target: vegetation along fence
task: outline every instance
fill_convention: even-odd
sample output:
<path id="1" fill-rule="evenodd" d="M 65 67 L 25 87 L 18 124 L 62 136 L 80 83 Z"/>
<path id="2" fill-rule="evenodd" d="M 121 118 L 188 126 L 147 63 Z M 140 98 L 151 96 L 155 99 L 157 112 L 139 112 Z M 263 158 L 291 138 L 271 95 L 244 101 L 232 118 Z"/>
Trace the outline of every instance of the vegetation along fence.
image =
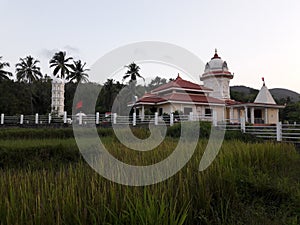
<path id="1" fill-rule="evenodd" d="M 87 126 L 95 124 L 100 126 L 123 125 L 131 125 L 133 126 L 146 124 L 161 125 L 165 124 L 171 126 L 178 122 L 191 121 L 210 121 L 216 127 L 220 129 L 233 130 L 237 130 L 246 133 L 252 134 L 260 138 L 287 142 L 300 143 L 300 124 L 283 124 L 280 122 L 272 125 L 262 124 L 246 124 L 244 119 L 232 119 L 229 121 L 217 122 L 216 115 L 201 116 L 191 113 L 188 115 L 178 115 L 172 114 L 159 116 L 158 114 L 141 116 L 135 113 L 131 116 L 122 116 L 115 113 L 111 114 L 99 114 L 99 113 L 87 115 L 83 113 L 79 113 L 75 115 L 68 115 L 65 111 L 63 116 L 56 116 L 51 114 L 45 115 L 29 115 L 7 116 L 2 113 L 0 119 L 0 126 L 38 126 L 67 125 L 74 124 L 82 126 Z"/>

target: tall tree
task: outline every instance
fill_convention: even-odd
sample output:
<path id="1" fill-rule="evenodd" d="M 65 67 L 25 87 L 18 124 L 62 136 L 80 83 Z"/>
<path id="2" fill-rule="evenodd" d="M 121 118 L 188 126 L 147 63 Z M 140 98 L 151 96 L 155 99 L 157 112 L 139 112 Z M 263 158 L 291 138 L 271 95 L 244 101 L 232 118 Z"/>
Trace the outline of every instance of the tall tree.
<path id="1" fill-rule="evenodd" d="M 157 76 L 153 79 L 152 79 L 147 88 L 147 91 L 150 91 L 162 85 L 167 83 L 167 80 L 164 78 L 162 78 L 158 76 Z"/>
<path id="2" fill-rule="evenodd" d="M 39 62 L 39 60 L 36 60 L 31 56 L 30 55 L 25 58 L 20 58 L 20 62 L 16 64 L 16 73 L 17 79 L 18 81 L 22 81 L 30 83 L 39 79 L 42 77 L 42 73 L 40 71 L 40 67 L 36 66 Z"/>
<path id="3" fill-rule="evenodd" d="M 35 60 L 32 56 L 28 56 L 25 58 L 20 58 L 20 63 L 17 63 L 16 66 L 16 73 L 17 79 L 18 81 L 22 81 L 30 83 L 30 99 L 31 109 L 31 113 L 34 113 L 33 106 L 33 92 L 32 83 L 35 81 L 39 80 L 42 76 L 42 74 L 39 67 L 36 65 L 40 62 L 37 60 Z"/>
<path id="4" fill-rule="evenodd" d="M 71 82 L 74 81 L 76 81 L 77 83 L 82 82 L 88 82 L 88 77 L 90 76 L 85 72 L 90 70 L 85 68 L 86 63 L 84 63 L 82 64 L 81 60 L 77 60 L 79 61 L 74 61 L 74 63 L 70 66 L 71 70 L 69 75 L 65 78 Z"/>
<path id="5" fill-rule="evenodd" d="M 5 70 L 5 67 L 10 67 L 10 64 L 7 62 L 1 62 L 2 60 L 2 56 L 0 56 L 0 80 L 8 80 L 11 75 L 12 77 L 12 73 Z"/>
<path id="6" fill-rule="evenodd" d="M 142 78 L 144 81 L 145 79 L 139 74 L 140 68 L 140 67 L 133 62 L 133 63 L 130 64 L 125 66 L 127 69 L 128 67 L 128 69 L 124 76 L 123 75 L 123 80 L 125 80 L 130 77 L 130 81 L 128 82 L 135 82 L 136 84 L 137 77 Z"/>
<path id="7" fill-rule="evenodd" d="M 68 64 L 69 60 L 71 60 L 74 58 L 70 57 L 66 57 L 66 52 L 60 51 L 56 53 L 55 53 L 53 57 L 49 62 L 50 64 L 50 68 L 53 67 L 55 67 L 53 73 L 53 75 L 62 78 L 60 79 L 64 79 L 66 75 L 69 75 L 70 71 L 69 69 L 71 68 L 72 64 Z M 58 73 L 60 70 L 60 75 L 58 75 Z"/>
<path id="8" fill-rule="evenodd" d="M 128 69 L 123 77 L 123 81 L 127 79 L 128 78 L 130 78 L 129 83 L 130 89 L 132 92 L 132 101 L 135 102 L 136 89 L 137 77 L 142 78 L 145 82 L 145 79 L 139 74 L 140 68 L 140 67 L 133 62 L 127 66 L 124 67 L 128 68 Z"/>

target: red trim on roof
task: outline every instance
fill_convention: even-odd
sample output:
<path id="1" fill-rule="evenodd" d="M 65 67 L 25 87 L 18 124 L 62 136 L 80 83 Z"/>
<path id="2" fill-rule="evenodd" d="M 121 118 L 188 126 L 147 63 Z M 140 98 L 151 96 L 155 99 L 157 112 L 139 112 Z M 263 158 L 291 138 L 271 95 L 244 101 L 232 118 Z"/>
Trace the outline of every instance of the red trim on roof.
<path id="1" fill-rule="evenodd" d="M 244 103 L 230 99 L 226 99 L 228 100 L 225 100 L 226 105 L 229 105 L 227 106 L 231 105 L 244 104 Z"/>
<path id="2" fill-rule="evenodd" d="M 160 86 L 151 91 L 153 93 L 161 91 L 161 90 L 170 89 L 175 87 L 185 89 L 189 89 L 203 91 L 210 91 L 212 90 L 203 86 L 186 80 L 183 80 L 179 75 L 175 80 L 168 83 Z"/>
<path id="3" fill-rule="evenodd" d="M 221 59 L 221 57 L 219 57 L 217 53 L 215 53 L 213 58 L 211 58 L 211 60 L 216 59 Z"/>
<path id="4" fill-rule="evenodd" d="M 240 107 L 238 106 L 242 107 L 246 106 L 247 107 L 269 107 L 270 105 L 270 108 L 283 108 L 286 106 L 282 105 L 275 104 L 259 103 L 247 103 L 239 102 L 235 101 L 235 103 L 231 102 L 232 103 L 227 103 L 226 101 L 226 106 L 235 106 Z M 233 99 L 232 101 L 234 101 Z"/>
<path id="5" fill-rule="evenodd" d="M 230 73 L 232 72 L 227 71 L 219 70 L 217 71 L 210 71 L 205 73 L 204 72 L 202 76 L 210 74 L 219 74 L 223 75 L 224 74 L 234 76 Z"/>
<path id="6" fill-rule="evenodd" d="M 187 102 L 202 103 L 209 103 L 222 104 L 226 104 L 222 100 L 204 95 L 200 95 L 183 93 L 172 93 L 167 95 L 161 96 L 144 96 L 137 101 L 137 103 L 151 103 L 155 104 L 160 102 L 169 101 Z"/>

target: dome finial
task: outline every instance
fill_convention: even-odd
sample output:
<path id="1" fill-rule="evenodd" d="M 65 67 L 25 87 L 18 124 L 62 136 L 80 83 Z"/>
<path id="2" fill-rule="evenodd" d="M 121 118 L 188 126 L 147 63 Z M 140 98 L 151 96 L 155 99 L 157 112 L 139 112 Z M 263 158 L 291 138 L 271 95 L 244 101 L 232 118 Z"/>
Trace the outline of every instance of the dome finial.
<path id="1" fill-rule="evenodd" d="M 220 58 L 217 53 L 217 48 L 215 48 L 215 53 L 213 58 L 211 59 L 220 59 Z"/>
<path id="2" fill-rule="evenodd" d="M 265 82 L 264 77 L 262 77 L 263 85 L 264 86 L 265 86 Z"/>

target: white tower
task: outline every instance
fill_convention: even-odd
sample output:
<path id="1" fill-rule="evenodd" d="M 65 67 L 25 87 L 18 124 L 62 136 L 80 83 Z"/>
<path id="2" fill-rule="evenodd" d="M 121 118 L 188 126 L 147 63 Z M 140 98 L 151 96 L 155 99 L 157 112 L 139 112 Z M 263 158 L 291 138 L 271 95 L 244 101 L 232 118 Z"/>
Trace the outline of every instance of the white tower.
<path id="1" fill-rule="evenodd" d="M 230 99 L 230 90 L 229 83 L 233 76 L 230 71 L 229 73 L 228 67 L 226 61 L 224 61 L 219 57 L 217 53 L 217 48 L 215 51 L 214 57 L 206 64 L 204 73 L 200 76 L 200 80 L 203 81 L 204 86 L 208 88 L 213 89 L 213 91 L 214 92 L 210 93 L 210 96 L 217 98 L 227 100 L 225 99 Z"/>
<path id="2" fill-rule="evenodd" d="M 56 113 L 59 115 L 63 115 L 64 113 L 64 85 L 65 85 L 63 80 L 56 78 L 55 77 L 52 81 L 52 96 L 51 101 L 52 99 L 51 108 L 51 113 Z"/>

